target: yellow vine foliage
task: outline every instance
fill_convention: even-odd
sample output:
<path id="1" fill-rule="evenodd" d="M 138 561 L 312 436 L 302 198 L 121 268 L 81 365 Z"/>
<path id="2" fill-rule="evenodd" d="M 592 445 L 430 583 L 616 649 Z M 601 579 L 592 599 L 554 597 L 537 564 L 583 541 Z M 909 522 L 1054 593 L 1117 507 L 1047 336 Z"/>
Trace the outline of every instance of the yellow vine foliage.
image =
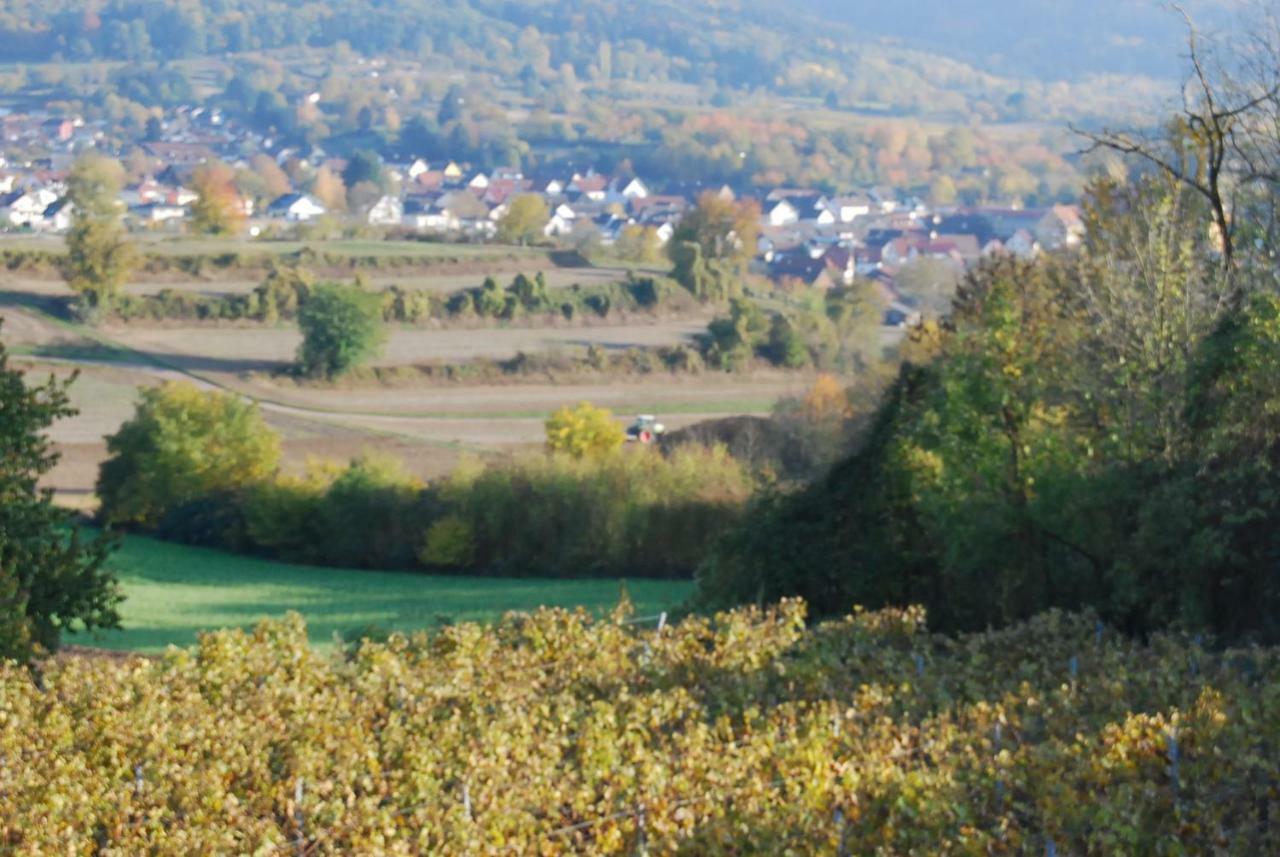
<path id="1" fill-rule="evenodd" d="M 856 611 L 845 619 L 808 627 L 802 602 L 669 623 L 633 620 L 624 607 L 604 619 L 562 609 L 510 615 L 496 627 L 462 623 L 431 634 L 364 644 L 345 656 L 323 657 L 310 647 L 300 618 L 205 635 L 198 645 L 151 661 L 64 657 L 45 665 L 42 688 L 18 665 L 0 666 L 0 852 L 21 854 L 636 854 L 1280 854 L 1276 749 L 1280 743 L 1280 656 L 1275 649 L 1210 650 L 1183 636 L 1158 636 L 1142 645 L 1097 625 L 1093 617 L 1053 613 L 1005 630 L 952 638 L 928 634 L 922 610 Z"/>

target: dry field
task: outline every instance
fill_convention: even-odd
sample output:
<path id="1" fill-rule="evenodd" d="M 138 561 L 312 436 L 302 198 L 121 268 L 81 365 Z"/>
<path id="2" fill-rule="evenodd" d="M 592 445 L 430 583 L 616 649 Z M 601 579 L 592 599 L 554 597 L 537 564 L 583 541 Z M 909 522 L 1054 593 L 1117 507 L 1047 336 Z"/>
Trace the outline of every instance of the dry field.
<path id="1" fill-rule="evenodd" d="M 590 327 L 570 327 L 446 329 L 408 328 L 392 329 L 378 366 L 396 366 L 438 361 L 458 362 L 478 358 L 509 358 L 522 351 L 527 353 L 595 344 L 608 348 L 663 346 L 688 342 L 707 327 L 707 317 L 654 324 L 632 324 Z M 272 371 L 291 363 L 302 337 L 295 327 L 256 328 L 200 326 L 184 327 L 141 327 L 129 325 L 108 325 L 100 331 L 110 339 L 167 364 L 190 371 L 219 371 L 223 372 Z"/>

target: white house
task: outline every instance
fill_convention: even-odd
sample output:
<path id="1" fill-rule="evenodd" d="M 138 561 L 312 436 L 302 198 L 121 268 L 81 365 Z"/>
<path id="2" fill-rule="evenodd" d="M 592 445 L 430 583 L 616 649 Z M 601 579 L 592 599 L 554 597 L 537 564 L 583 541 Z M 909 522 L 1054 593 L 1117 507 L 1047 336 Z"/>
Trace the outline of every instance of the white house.
<path id="1" fill-rule="evenodd" d="M 560 237 L 570 234 L 573 230 L 577 220 L 577 213 L 568 204 L 560 204 L 553 210 L 543 233 L 548 237 Z"/>
<path id="2" fill-rule="evenodd" d="M 872 202 L 868 197 L 861 195 L 845 195 L 836 197 L 827 201 L 827 206 L 841 223 L 850 223 L 860 217 L 868 216 L 872 209 Z"/>
<path id="3" fill-rule="evenodd" d="M 411 199 L 404 206 L 401 223 L 406 227 L 419 231 L 434 232 L 450 232 L 458 230 L 460 226 L 458 218 L 438 201 L 430 201 Z"/>
<path id="4" fill-rule="evenodd" d="M 632 200 L 650 197 L 650 192 L 647 186 L 638 178 L 632 178 L 628 180 L 622 179 L 615 180 L 610 184 L 606 198 L 612 202 L 628 203 Z"/>
<path id="5" fill-rule="evenodd" d="M 404 205 L 398 197 L 390 195 L 383 195 L 370 209 L 367 216 L 367 221 L 370 225 L 379 226 L 393 226 L 398 225 L 402 222 L 404 215 Z"/>
<path id="6" fill-rule="evenodd" d="M 291 222 L 306 222 L 326 214 L 327 210 L 320 202 L 310 195 L 304 194 L 292 193 L 281 196 L 268 205 L 267 214 L 272 217 L 283 218 Z"/>
<path id="7" fill-rule="evenodd" d="M 145 225 L 153 225 L 182 220 L 187 216 L 187 207 L 175 205 L 159 200 L 130 207 L 130 215 L 138 221 Z"/>
<path id="8" fill-rule="evenodd" d="M 33 226 L 42 219 L 45 211 L 58 199 L 58 195 L 50 190 L 42 188 L 31 191 L 16 191 L 4 196 L 0 196 L 0 226 L 22 227 Z"/>
<path id="9" fill-rule="evenodd" d="M 800 213 L 793 204 L 786 199 L 781 199 L 769 207 L 765 214 L 766 223 L 770 226 L 785 226 L 797 224 L 800 219 Z"/>
<path id="10" fill-rule="evenodd" d="M 67 232 L 71 227 L 74 207 L 68 198 L 64 197 L 49 205 L 38 220 L 31 224 L 34 228 L 40 231 L 59 233 Z"/>

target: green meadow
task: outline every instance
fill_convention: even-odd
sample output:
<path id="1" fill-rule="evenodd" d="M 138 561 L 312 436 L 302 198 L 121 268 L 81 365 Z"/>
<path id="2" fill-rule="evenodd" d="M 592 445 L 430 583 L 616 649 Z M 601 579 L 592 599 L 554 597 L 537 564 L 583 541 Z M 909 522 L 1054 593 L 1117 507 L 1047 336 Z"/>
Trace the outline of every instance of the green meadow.
<path id="1" fill-rule="evenodd" d="M 634 604 L 636 617 L 655 615 L 678 606 L 691 592 L 691 583 L 681 581 L 512 579 L 429 575 L 415 573 L 333 569 L 300 566 L 168 543 L 129 535 L 111 560 L 124 594 L 122 630 L 66 635 L 65 644 L 154 653 L 173 645 L 195 644 L 198 632 L 229 627 L 251 627 L 262 619 L 296 611 L 305 617 L 312 641 L 323 648 L 333 645 L 335 633 L 347 638 L 369 630 L 409 632 L 461 621 L 495 621 L 508 611 L 526 611 L 542 606 L 582 607 L 599 614 L 614 608 L 624 590 Z"/>

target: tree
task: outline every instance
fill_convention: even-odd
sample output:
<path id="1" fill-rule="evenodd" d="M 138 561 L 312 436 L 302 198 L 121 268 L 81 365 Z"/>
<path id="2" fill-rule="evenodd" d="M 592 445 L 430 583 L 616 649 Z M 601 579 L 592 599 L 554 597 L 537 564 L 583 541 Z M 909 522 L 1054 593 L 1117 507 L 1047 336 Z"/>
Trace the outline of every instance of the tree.
<path id="1" fill-rule="evenodd" d="M 724 301 L 739 293 L 741 280 L 756 249 L 760 212 L 759 205 L 753 201 L 738 202 L 708 191 L 701 196 L 696 207 L 683 216 L 669 244 L 669 254 L 674 266 L 673 277 L 701 300 Z"/>
<path id="2" fill-rule="evenodd" d="M 656 264 L 662 259 L 662 244 L 656 228 L 635 224 L 624 227 L 615 244 L 617 255 L 624 260 L 641 264 Z"/>
<path id="3" fill-rule="evenodd" d="M 218 236 L 236 235 L 243 228 L 245 217 L 240 197 L 235 188 L 236 175 L 234 169 L 223 163 L 204 164 L 195 170 L 193 177 L 193 189 L 198 196 L 191 208 L 191 224 L 194 232 Z"/>
<path id="4" fill-rule="evenodd" d="M 621 425 L 614 419 L 611 411 L 583 402 L 575 407 L 563 407 L 554 412 L 545 423 L 547 449 L 552 452 L 566 453 L 576 458 L 603 456 L 617 450 L 625 441 L 625 434 Z"/>
<path id="5" fill-rule="evenodd" d="M 508 243 L 517 243 L 524 245 L 541 239 L 549 219 L 549 213 L 546 202 L 539 196 L 534 194 L 524 194 L 515 197 L 510 203 L 507 211 L 498 222 L 498 234 L 501 241 Z"/>
<path id="6" fill-rule="evenodd" d="M 120 217 L 119 195 L 123 182 L 123 169 L 118 162 L 98 155 L 88 155 L 78 160 L 73 166 L 68 179 L 68 196 L 73 212 L 73 224 L 67 238 L 68 262 L 65 273 L 69 287 L 78 294 L 81 313 L 93 319 L 107 309 L 134 268 L 137 260 L 136 248 L 128 239 Z"/>
<path id="7" fill-rule="evenodd" d="M 776 365 L 794 369 L 803 368 L 811 362 L 809 350 L 803 338 L 792 322 L 784 314 L 777 314 L 771 321 L 766 349 L 770 361 Z"/>
<path id="8" fill-rule="evenodd" d="M 86 543 L 70 512 L 54 506 L 52 492 L 38 487 L 39 480 L 57 464 L 58 456 L 52 449 L 46 431 L 59 419 L 74 415 L 67 392 L 73 380 L 59 381 L 53 378 L 38 386 L 27 386 L 23 373 L 9 367 L 7 351 L 0 342 L 0 483 L 0 659 L 11 658 L 26 662 L 39 653 L 56 650 L 62 634 L 77 629 L 114 628 L 120 625 L 116 608 L 120 600 L 113 574 L 103 566 L 115 542 L 105 535 Z"/>
<path id="9" fill-rule="evenodd" d="M 436 119 L 438 125 L 443 126 L 460 119 L 465 115 L 467 100 L 466 95 L 461 86 L 454 84 L 449 89 L 442 100 Z"/>
<path id="10" fill-rule="evenodd" d="M 348 188 L 352 188 L 361 183 L 370 183 L 381 189 L 384 183 L 383 167 L 380 157 L 374 152 L 362 150 L 354 153 L 348 161 L 341 175 L 342 181 Z"/>
<path id="11" fill-rule="evenodd" d="M 259 154 L 254 156 L 250 163 L 251 168 L 261 179 L 269 197 L 273 199 L 291 192 L 292 185 L 287 175 L 269 155 Z"/>
<path id="12" fill-rule="evenodd" d="M 317 172 L 314 179 L 311 193 L 331 212 L 336 212 L 344 210 L 346 205 L 346 188 L 341 178 L 326 167 L 321 167 Z"/>
<path id="13" fill-rule="evenodd" d="M 958 197 L 958 191 L 954 181 L 950 176 L 945 174 L 937 177 L 930 183 L 929 196 L 932 202 L 937 205 L 953 205 Z"/>
<path id="14" fill-rule="evenodd" d="M 378 354 L 385 338 L 380 295 L 368 292 L 358 286 L 330 283 L 316 286 L 300 309 L 298 317 L 304 338 L 298 352 L 297 363 L 302 374 L 313 377 L 334 377 L 355 368 Z"/>
<path id="15" fill-rule="evenodd" d="M 100 518 L 109 523 L 155 526 L 171 511 L 188 502 L 261 482 L 276 473 L 280 457 L 280 437 L 266 425 L 256 404 L 247 403 L 234 394 L 201 390 L 192 384 L 172 382 L 141 390 L 134 416 L 107 440 L 108 459 L 101 465 L 96 490 L 101 502 Z"/>
<path id="16" fill-rule="evenodd" d="M 1224 272 L 1231 281 L 1236 271 L 1239 230 L 1247 219 L 1239 216 L 1254 193 L 1261 192 L 1266 198 L 1264 247 L 1271 248 L 1277 233 L 1275 191 L 1280 188 L 1280 92 L 1280 45 L 1267 35 L 1269 22 L 1260 22 L 1254 44 L 1206 50 L 1196 26 L 1182 8 L 1174 6 L 1186 25 L 1191 81 L 1182 88 L 1182 110 L 1168 122 L 1159 136 L 1133 130 L 1074 131 L 1090 141 L 1089 151 L 1106 150 L 1132 157 L 1168 176 L 1201 198 L 1208 206 Z M 1243 286 L 1236 283 L 1231 298 L 1236 305 L 1243 299 Z"/>

